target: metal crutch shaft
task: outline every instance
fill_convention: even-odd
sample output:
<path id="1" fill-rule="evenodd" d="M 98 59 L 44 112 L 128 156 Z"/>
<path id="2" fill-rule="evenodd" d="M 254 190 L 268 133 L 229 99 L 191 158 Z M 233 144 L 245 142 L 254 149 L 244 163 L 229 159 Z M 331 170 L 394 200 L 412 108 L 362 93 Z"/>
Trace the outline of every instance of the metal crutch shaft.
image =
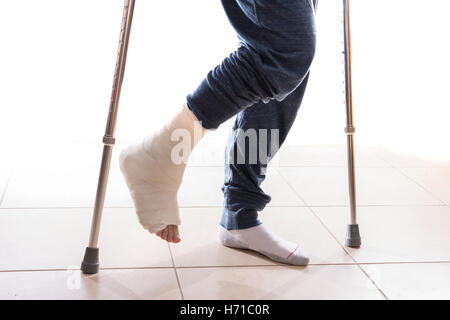
<path id="1" fill-rule="evenodd" d="M 118 54 L 115 67 L 113 84 L 105 133 L 103 140 L 104 145 L 95 201 L 90 234 L 89 244 L 85 252 L 84 258 L 82 262 L 81 269 L 85 274 L 93 274 L 98 272 L 99 268 L 99 257 L 98 240 L 104 203 L 111 161 L 112 151 L 115 141 L 114 137 L 118 108 L 126 61 L 128 46 L 133 15 L 134 10 L 135 0 L 125 0 L 123 12 L 120 36 Z"/>
<path id="2" fill-rule="evenodd" d="M 344 31 L 345 81 L 346 105 L 346 125 L 345 132 L 347 135 L 347 149 L 348 171 L 349 198 L 350 216 L 350 223 L 347 228 L 346 242 L 346 246 L 351 247 L 360 247 L 361 241 L 359 230 L 359 225 L 357 224 L 356 203 L 355 167 L 354 144 L 353 135 L 355 132 L 355 128 L 353 124 L 353 112 L 352 89 L 351 49 L 350 17 L 349 0 L 343 0 L 343 11 L 344 19 L 343 23 Z"/>

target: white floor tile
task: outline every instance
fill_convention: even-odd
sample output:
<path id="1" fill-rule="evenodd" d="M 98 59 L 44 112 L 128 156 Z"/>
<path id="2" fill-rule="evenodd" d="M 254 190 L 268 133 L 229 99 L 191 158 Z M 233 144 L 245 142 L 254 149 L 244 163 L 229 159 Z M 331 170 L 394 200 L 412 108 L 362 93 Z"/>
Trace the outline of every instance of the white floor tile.
<path id="1" fill-rule="evenodd" d="M 401 206 L 397 207 L 385 206 L 375 207 L 357 207 L 357 215 L 363 245 L 358 249 L 346 248 L 358 262 L 413 262 L 436 261 L 450 261 L 450 213 L 450 206 Z M 349 214 L 349 210 L 344 207 L 312 207 L 313 211 L 317 214 L 339 240 L 344 243 Z"/>
<path id="2" fill-rule="evenodd" d="M 85 248 L 88 244 L 92 213 L 91 209 L 1 209 L 0 214 L 0 241 L 2 245 L 0 252 L 0 270 L 65 269 L 72 266 L 79 266 L 83 258 Z M 99 241 L 101 267 L 171 267 L 172 263 L 169 250 L 167 244 L 144 230 L 139 224 L 132 209 L 104 209 Z"/>
<path id="3" fill-rule="evenodd" d="M 262 267 L 224 268 L 178 269 L 182 290 L 186 299 L 262 299 L 266 300 L 289 299 L 301 300 L 306 299 L 336 299 L 340 300 L 349 299 L 383 299 L 383 297 L 361 270 L 356 266 L 310 266 L 305 268 L 285 267 Z"/>
<path id="4" fill-rule="evenodd" d="M 391 165 L 398 167 L 445 167 L 450 168 L 450 158 L 444 156 L 442 157 L 438 157 L 434 155 L 414 154 L 412 153 L 386 149 L 379 150 L 379 156 Z"/>
<path id="5" fill-rule="evenodd" d="M 41 300 L 39 299 L 76 300 L 97 299 L 101 300 L 118 299 L 130 299 L 134 300 L 141 299 L 149 299 L 156 300 L 165 299 L 176 300 L 181 298 L 174 269 L 140 269 L 118 270 L 101 270 L 98 274 L 86 276 L 78 270 L 56 271 L 22 272 L 0 272 L 0 299 L 14 300 L 21 299 Z"/>
<path id="6" fill-rule="evenodd" d="M 450 300 L 450 263 L 415 263 L 413 264 L 387 264 L 361 265 L 364 269 L 386 295 L 389 299 L 426 300 L 430 299 L 435 300 Z"/>
<path id="7" fill-rule="evenodd" d="M 64 167 L 65 166 L 38 168 L 17 168 L 13 171 L 8 189 L 1 207 L 12 208 L 64 207 L 94 207 L 95 197 L 99 172 L 99 167 L 83 166 L 77 166 L 71 165 Z M 131 207 L 132 203 L 124 180 L 118 167 L 111 167 L 105 201 L 105 207 Z"/>
<path id="8" fill-rule="evenodd" d="M 180 206 L 185 207 L 189 207 L 193 206 L 197 207 L 208 206 L 222 206 L 223 202 L 223 194 L 221 190 L 224 180 L 224 169 L 219 167 L 187 167 L 185 173 L 181 187 L 178 194 Z M 301 206 L 305 204 L 303 202 L 278 173 L 275 169 L 269 168 L 267 173 L 266 180 L 262 183 L 261 187 L 265 193 L 271 195 L 272 199 L 268 206 Z"/>
<path id="9" fill-rule="evenodd" d="M 396 170 L 392 168 L 366 168 L 357 168 L 356 172 L 357 204 L 360 205 L 438 205 L 443 203 L 438 199 Z M 348 204 L 348 195 L 347 168 L 319 167 L 292 167 L 290 168 L 279 168 L 279 171 L 298 193 L 303 200 L 309 205 L 329 205 L 342 206 Z"/>
<path id="10" fill-rule="evenodd" d="M 400 168 L 401 171 L 418 183 L 431 193 L 444 202 L 448 205 L 450 205 L 450 167 L 446 168 Z"/>
<path id="11" fill-rule="evenodd" d="M 347 150 L 345 145 L 335 146 L 298 146 L 289 145 L 285 146 L 282 146 L 277 156 L 273 159 L 274 165 L 285 166 L 311 166 L 315 167 L 326 166 L 347 166 Z M 355 148 L 355 162 L 357 167 L 389 167 L 388 163 L 379 157 L 377 150 L 372 148 Z"/>

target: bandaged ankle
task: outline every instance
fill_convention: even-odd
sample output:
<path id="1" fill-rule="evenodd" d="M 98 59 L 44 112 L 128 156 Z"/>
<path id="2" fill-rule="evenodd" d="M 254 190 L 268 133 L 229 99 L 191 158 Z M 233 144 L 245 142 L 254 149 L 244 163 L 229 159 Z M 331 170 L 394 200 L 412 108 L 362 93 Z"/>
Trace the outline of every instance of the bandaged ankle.
<path id="1" fill-rule="evenodd" d="M 155 233 L 163 229 L 168 225 L 181 225 L 177 197 L 177 193 L 180 186 L 187 161 L 192 150 L 208 130 L 203 128 L 189 109 L 184 105 L 183 108 L 159 130 L 153 134 L 145 138 L 141 142 L 130 145 L 121 152 L 119 159 L 119 164 L 130 192 L 140 222 L 150 233 Z"/>

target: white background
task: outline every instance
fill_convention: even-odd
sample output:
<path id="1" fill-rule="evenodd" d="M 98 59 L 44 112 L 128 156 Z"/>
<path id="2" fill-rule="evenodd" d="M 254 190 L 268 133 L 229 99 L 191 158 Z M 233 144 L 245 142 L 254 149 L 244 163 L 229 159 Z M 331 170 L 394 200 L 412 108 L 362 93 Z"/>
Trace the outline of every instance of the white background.
<path id="1" fill-rule="evenodd" d="M 1 1 L 0 34 L 0 146 L 3 162 L 11 154 L 30 145 L 56 145 L 70 141 L 99 142 L 104 134 L 123 5 L 123 0 L 37 0 Z M 449 0 L 352 0 L 351 4 L 353 59 L 353 70 L 356 141 L 359 146 L 380 146 L 441 157 L 450 156 L 450 87 Z M 136 5 L 125 79 L 122 92 L 116 135 L 118 141 L 133 141 L 152 131 L 182 103 L 186 94 L 193 91 L 209 70 L 237 47 L 237 38 L 224 13 L 219 0 L 184 0 L 162 1 L 138 0 Z M 298 118 L 286 143 L 296 145 L 344 143 L 345 109 L 343 102 L 342 27 L 342 0 L 320 0 L 317 14 L 318 50 L 311 71 L 310 83 Z M 207 137 L 205 143 L 224 143 L 229 122 Z"/>

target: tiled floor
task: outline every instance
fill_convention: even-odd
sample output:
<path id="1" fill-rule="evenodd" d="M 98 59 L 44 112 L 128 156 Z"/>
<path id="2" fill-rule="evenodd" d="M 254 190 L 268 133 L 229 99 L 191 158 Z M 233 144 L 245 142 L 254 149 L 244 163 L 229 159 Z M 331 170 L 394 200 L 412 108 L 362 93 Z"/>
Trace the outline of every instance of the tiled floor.
<path id="1" fill-rule="evenodd" d="M 288 266 L 275 263 L 258 254 L 221 246 L 216 239 L 217 224 L 221 213 L 222 195 L 220 189 L 223 177 L 221 146 L 200 145 L 193 155 L 180 191 L 182 243 L 169 245 L 146 233 L 137 222 L 126 187 L 117 166 L 117 153 L 124 145 L 118 144 L 114 153 L 100 237 L 101 272 L 87 277 L 79 272 L 79 266 L 88 240 L 102 145 L 91 143 L 71 143 L 56 148 L 36 146 L 29 150 L 35 157 L 17 159 L 13 168 L 0 165 L 0 299 L 437 299 L 450 299 L 450 161 L 436 161 L 384 150 L 358 149 L 356 154 L 358 215 L 363 241 L 361 249 L 346 248 L 343 243 L 348 214 L 345 146 L 285 146 L 273 161 L 263 188 L 274 199 L 261 214 L 261 219 L 277 233 L 299 243 L 311 258 L 311 265 L 305 268 Z"/>

